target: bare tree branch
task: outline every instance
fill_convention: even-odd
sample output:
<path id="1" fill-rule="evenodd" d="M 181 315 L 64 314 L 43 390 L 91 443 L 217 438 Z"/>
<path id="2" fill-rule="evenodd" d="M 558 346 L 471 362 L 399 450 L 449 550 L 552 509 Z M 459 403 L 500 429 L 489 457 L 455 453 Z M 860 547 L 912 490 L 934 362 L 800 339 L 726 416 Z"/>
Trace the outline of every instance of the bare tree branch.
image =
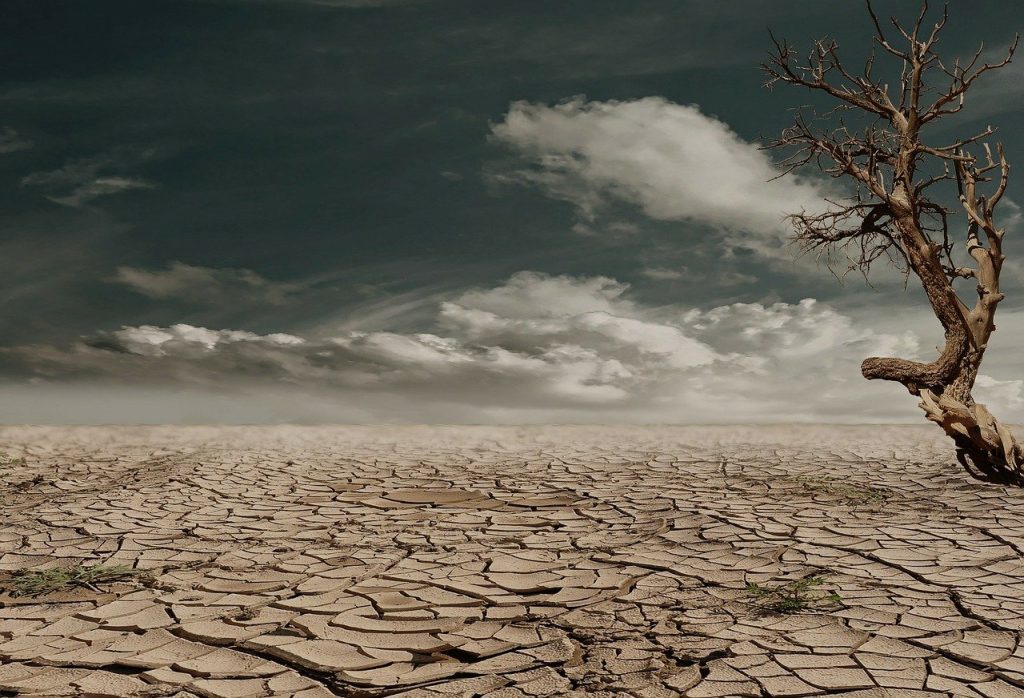
<path id="1" fill-rule="evenodd" d="M 925 110 L 921 116 L 922 123 L 927 123 L 939 117 L 957 113 L 962 110 L 965 104 L 965 95 L 979 77 L 987 73 L 1006 66 L 1011 62 L 1019 43 L 1020 36 L 1016 34 L 1014 39 L 1003 58 L 999 61 L 994 63 L 987 63 L 976 69 L 974 67 L 984 51 L 984 44 L 981 45 L 967 66 L 962 68 L 955 64 L 953 71 L 944 71 L 951 79 L 948 89 L 931 105 Z M 949 108 L 945 107 L 956 101 L 956 106 Z"/>

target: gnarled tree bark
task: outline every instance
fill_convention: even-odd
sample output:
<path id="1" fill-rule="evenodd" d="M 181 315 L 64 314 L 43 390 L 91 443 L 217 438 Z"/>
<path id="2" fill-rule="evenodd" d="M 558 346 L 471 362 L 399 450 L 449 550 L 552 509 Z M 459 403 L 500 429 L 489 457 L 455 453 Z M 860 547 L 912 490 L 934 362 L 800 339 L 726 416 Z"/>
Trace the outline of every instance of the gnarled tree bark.
<path id="1" fill-rule="evenodd" d="M 981 64 L 982 48 L 968 61 L 945 65 L 934 49 L 948 20 L 948 7 L 926 33 L 924 27 L 929 8 L 926 1 L 911 28 L 890 20 L 903 41 L 897 46 L 890 43 L 869 1 L 867 9 L 875 27 L 874 48 L 900 71 L 898 81 L 875 79 L 876 58 L 874 50 L 859 75 L 849 72 L 840 61 L 836 41 L 817 40 L 805 61 L 799 61 L 789 44 L 775 40 L 775 50 L 764 67 L 768 85 L 783 83 L 804 87 L 833 99 L 838 104 L 824 115 L 798 113 L 795 123 L 767 147 L 782 149 L 787 173 L 809 165 L 854 184 L 856 193 L 844 202 L 831 201 L 819 211 L 791 215 L 797 238 L 806 248 L 825 252 L 831 265 L 837 250 L 845 251 L 848 267 L 866 274 L 874 262 L 885 257 L 906 273 L 916 275 L 945 336 L 945 346 L 930 364 L 893 357 L 865 358 L 861 368 L 864 378 L 897 381 L 918 397 L 928 419 L 940 425 L 955 443 L 959 460 L 974 477 L 1024 484 L 1024 452 L 1010 431 L 971 395 L 994 325 L 994 315 L 1003 296 L 999 288 L 1004 230 L 996 224 L 995 210 L 1006 191 L 1010 168 L 1001 143 L 995 156 L 986 141 L 995 131 L 991 128 L 947 144 L 933 145 L 922 139 L 922 131 L 935 121 L 962 111 L 967 93 L 980 76 L 1009 64 L 1017 45 L 1016 38 L 1002 61 Z M 977 300 L 970 308 L 954 289 L 957 280 L 975 280 Z M 959 220 L 963 221 L 965 263 L 959 263 L 949 226 Z M 943 91 L 929 91 L 937 75 L 946 82 Z M 942 186 L 955 183 L 956 189 L 943 194 Z M 986 183 L 992 189 L 988 195 L 980 191 Z"/>

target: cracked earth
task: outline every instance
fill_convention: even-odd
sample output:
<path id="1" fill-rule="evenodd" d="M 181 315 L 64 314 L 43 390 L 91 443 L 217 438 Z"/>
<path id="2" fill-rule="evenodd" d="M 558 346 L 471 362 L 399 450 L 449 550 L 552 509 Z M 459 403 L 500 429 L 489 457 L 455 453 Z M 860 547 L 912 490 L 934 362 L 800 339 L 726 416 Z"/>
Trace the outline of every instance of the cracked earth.
<path id="1" fill-rule="evenodd" d="M 641 428 L 637 427 L 0 428 L 0 450 L 26 461 L 0 472 L 0 695 L 167 696 L 694 696 L 1024 696 L 1024 491 L 976 483 L 958 470 L 942 432 L 926 427 Z M 80 565 L 124 565 L 139 571 L 121 580 L 27 596 L 15 593 L 19 573 Z M 789 590 L 799 579 L 815 582 L 787 613 L 775 612 L 748 587 Z"/>

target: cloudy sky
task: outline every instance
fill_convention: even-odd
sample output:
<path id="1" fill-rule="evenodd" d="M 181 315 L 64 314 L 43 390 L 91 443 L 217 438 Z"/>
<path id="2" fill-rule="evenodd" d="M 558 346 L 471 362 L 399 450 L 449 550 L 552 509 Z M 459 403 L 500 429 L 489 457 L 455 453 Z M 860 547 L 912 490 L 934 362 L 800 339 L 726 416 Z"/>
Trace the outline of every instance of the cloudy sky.
<path id="1" fill-rule="evenodd" d="M 784 126 L 806 93 L 760 87 L 769 27 L 798 45 L 833 35 L 855 60 L 863 57 L 871 32 L 860 3 L 789 0 L 498 0 L 137 0 L 67 3 L 50 0 L 8 0 L 0 24 L 0 210 L 0 422 L 638 422 L 642 423 L 922 421 L 913 399 L 898 386 L 862 380 L 860 359 L 882 353 L 930 360 L 941 337 L 918 289 L 881 268 L 870 287 L 851 275 L 843 283 L 788 244 L 784 215 L 839 191 L 813 173 L 782 179 L 758 144 Z M 1024 421 L 1024 260 L 1024 225 L 1009 216 L 1004 303 L 977 393 L 1003 420 Z M 979 86 L 963 117 L 936 132 L 941 136 L 997 124 L 1012 161 L 1024 161 L 1024 61 Z M 959 56 L 984 39 L 994 52 L 1024 28 L 1024 10 L 1014 2 L 955 3 L 943 50 Z M 878 0 L 882 13 L 913 13 L 917 2 Z M 1020 178 L 1010 184 L 1008 214 L 1024 196 Z"/>

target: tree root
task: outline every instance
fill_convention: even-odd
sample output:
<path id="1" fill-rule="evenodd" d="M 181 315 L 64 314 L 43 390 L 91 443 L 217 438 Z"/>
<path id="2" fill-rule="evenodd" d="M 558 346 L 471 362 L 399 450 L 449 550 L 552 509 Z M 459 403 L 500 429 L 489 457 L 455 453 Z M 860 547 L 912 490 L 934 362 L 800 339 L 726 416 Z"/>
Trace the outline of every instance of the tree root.
<path id="1" fill-rule="evenodd" d="M 983 404 L 977 403 L 968 405 L 946 395 L 936 396 L 931 390 L 923 389 L 919 393 L 922 400 L 918 405 L 925 411 L 927 419 L 938 424 L 956 443 L 958 461 L 972 477 L 983 481 L 1007 484 L 1024 485 L 1024 451 L 1008 428 L 996 420 Z"/>

